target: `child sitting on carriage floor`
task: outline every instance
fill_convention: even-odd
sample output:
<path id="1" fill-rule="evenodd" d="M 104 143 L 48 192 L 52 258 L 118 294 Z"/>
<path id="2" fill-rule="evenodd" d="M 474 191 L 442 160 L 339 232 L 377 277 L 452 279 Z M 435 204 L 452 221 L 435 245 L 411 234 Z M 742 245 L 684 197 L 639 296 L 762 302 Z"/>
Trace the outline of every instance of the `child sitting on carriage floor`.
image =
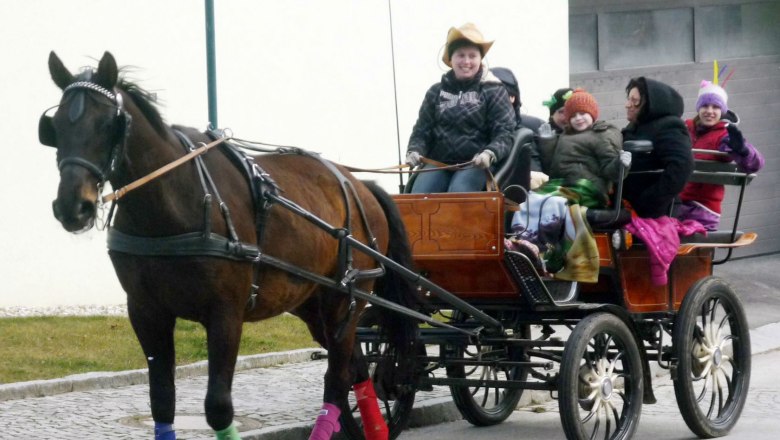
<path id="1" fill-rule="evenodd" d="M 512 230 L 518 234 L 509 240 L 508 247 L 512 250 L 539 249 L 543 270 L 554 273 L 556 278 L 573 281 L 596 282 L 598 274 L 598 252 L 595 241 L 585 219 L 585 209 L 590 208 L 602 208 L 608 205 L 610 191 L 614 183 L 624 177 L 631 161 L 630 153 L 622 151 L 622 135 L 618 128 L 604 121 L 597 120 L 600 112 L 594 96 L 578 88 L 565 102 L 564 111 L 568 124 L 561 135 L 554 135 L 548 124 L 545 130 L 540 131 L 540 144 L 542 165 L 550 174 L 551 181 L 530 194 L 528 199 L 513 217 Z"/>
<path id="2" fill-rule="evenodd" d="M 702 81 L 696 104 L 697 115 L 692 119 L 685 120 L 691 139 L 693 149 L 718 151 L 728 153 L 728 157 L 719 156 L 703 153 L 694 153 L 695 159 L 735 162 L 740 172 L 751 173 L 759 171 L 764 166 L 764 158 L 744 137 L 737 127 L 739 120 L 738 116 L 727 108 L 728 96 L 723 87 L 708 81 Z M 708 230 L 716 230 L 720 221 L 722 201 L 724 197 L 725 189 L 723 185 L 697 182 L 688 182 L 680 195 L 681 203 L 675 207 L 675 216 L 681 220 L 694 220 L 700 223 Z"/>

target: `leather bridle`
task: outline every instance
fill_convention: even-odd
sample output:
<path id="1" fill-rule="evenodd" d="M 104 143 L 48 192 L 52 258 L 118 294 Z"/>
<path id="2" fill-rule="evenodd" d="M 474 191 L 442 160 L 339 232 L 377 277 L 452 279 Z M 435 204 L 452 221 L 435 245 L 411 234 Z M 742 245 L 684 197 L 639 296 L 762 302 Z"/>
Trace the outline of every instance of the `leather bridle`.
<path id="1" fill-rule="evenodd" d="M 108 161 L 103 167 L 101 167 L 82 157 L 66 157 L 59 161 L 58 168 L 61 172 L 65 167 L 73 165 L 85 168 L 98 179 L 101 186 L 108 180 L 115 170 L 121 158 L 124 153 L 127 137 L 129 133 L 132 117 L 124 108 L 122 96 L 117 90 L 111 91 L 99 85 L 89 81 L 77 81 L 67 86 L 63 91 L 63 97 L 73 90 L 83 90 L 95 92 L 108 98 L 116 108 L 115 119 L 117 133 L 112 137 L 113 141 Z"/>

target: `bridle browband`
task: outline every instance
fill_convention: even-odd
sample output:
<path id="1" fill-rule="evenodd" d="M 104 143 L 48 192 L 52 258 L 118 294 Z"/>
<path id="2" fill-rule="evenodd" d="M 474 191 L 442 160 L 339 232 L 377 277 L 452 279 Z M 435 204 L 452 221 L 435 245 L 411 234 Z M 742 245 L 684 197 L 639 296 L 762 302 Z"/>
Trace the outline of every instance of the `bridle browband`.
<path id="1" fill-rule="evenodd" d="M 113 102 L 117 105 L 117 98 L 120 94 L 116 94 L 109 90 L 95 83 L 88 81 L 76 81 L 66 87 L 63 91 L 63 95 L 72 90 L 81 88 L 95 91 L 107 97 Z"/>
<path id="2" fill-rule="evenodd" d="M 64 167 L 70 165 L 74 165 L 84 167 L 97 178 L 101 187 L 110 177 L 114 171 L 118 163 L 119 158 L 123 154 L 132 118 L 124 108 L 122 95 L 117 91 L 111 91 L 95 83 L 88 81 L 76 81 L 63 89 L 63 96 L 72 91 L 81 89 L 96 92 L 108 98 L 116 108 L 116 113 L 115 118 L 118 124 L 118 135 L 112 145 L 108 163 L 102 168 L 87 160 L 81 157 L 67 157 L 61 160 L 58 164 L 58 168 L 61 172 Z"/>

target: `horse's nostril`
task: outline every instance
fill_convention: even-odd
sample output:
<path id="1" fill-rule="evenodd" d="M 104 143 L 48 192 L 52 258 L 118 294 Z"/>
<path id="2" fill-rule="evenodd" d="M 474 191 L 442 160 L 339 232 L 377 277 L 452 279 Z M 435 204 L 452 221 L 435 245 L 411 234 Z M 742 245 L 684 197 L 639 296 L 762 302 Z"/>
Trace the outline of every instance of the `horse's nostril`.
<path id="1" fill-rule="evenodd" d="M 94 215 L 95 211 L 95 203 L 88 201 L 82 201 L 79 207 L 78 215 L 83 218 L 90 218 Z"/>

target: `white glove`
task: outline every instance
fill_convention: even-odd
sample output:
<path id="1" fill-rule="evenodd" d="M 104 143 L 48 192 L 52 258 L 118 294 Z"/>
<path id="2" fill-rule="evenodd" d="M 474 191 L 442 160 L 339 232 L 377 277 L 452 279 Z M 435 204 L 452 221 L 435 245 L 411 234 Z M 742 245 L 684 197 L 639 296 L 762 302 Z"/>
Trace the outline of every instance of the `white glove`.
<path id="1" fill-rule="evenodd" d="M 619 154 L 619 159 L 621 163 L 626 169 L 630 168 L 632 161 L 632 156 L 631 152 L 625 151 L 621 151 Z"/>
<path id="2" fill-rule="evenodd" d="M 411 166 L 409 167 L 415 168 L 419 166 L 422 162 L 422 158 L 421 154 L 415 151 L 408 151 L 406 155 L 406 158 L 405 163 L 409 165 Z"/>
<path id="3" fill-rule="evenodd" d="M 554 132 L 550 124 L 548 123 L 544 123 L 539 126 L 538 132 L 540 137 L 543 138 L 551 138 L 554 136 Z"/>
<path id="4" fill-rule="evenodd" d="M 495 154 L 490 150 L 485 150 L 474 156 L 473 161 L 474 165 L 479 168 L 484 169 L 488 168 L 494 161 L 495 163 L 496 158 Z"/>
<path id="5" fill-rule="evenodd" d="M 534 171 L 530 171 L 530 190 L 534 190 L 540 187 L 549 181 L 549 176 L 542 172 Z"/>

